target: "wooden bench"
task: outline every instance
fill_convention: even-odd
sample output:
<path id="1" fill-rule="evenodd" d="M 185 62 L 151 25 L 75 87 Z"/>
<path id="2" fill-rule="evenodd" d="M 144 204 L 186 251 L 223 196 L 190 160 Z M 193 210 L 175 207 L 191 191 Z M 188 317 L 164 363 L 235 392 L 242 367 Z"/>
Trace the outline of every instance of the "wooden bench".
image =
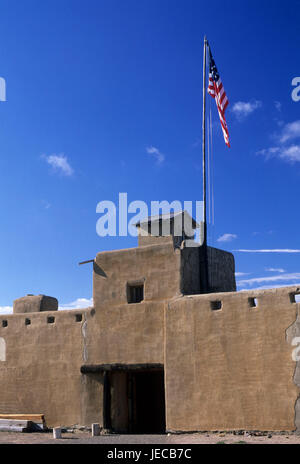
<path id="1" fill-rule="evenodd" d="M 0 414 L 0 431 L 17 431 L 21 432 L 30 431 L 41 431 L 46 429 L 45 418 L 43 414 Z"/>

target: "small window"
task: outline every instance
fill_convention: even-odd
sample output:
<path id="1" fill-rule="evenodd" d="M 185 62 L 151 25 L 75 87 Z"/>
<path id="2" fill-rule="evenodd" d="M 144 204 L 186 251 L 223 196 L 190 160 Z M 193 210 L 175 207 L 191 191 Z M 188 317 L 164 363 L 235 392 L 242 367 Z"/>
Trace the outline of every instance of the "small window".
<path id="1" fill-rule="evenodd" d="M 51 316 L 48 316 L 47 319 L 47 323 L 51 324 L 55 322 L 55 317 Z"/>
<path id="2" fill-rule="evenodd" d="M 76 322 L 81 322 L 82 320 L 82 314 L 76 314 L 75 317 Z"/>
<path id="3" fill-rule="evenodd" d="M 211 301 L 211 310 L 217 311 L 215 310 L 221 310 L 222 308 L 222 302 L 219 300 L 215 300 L 217 301 Z"/>
<path id="4" fill-rule="evenodd" d="M 31 320 L 27 318 L 25 320 L 25 324 L 26 326 L 31 324 Z"/>
<path id="5" fill-rule="evenodd" d="M 144 286 L 143 284 L 133 285 L 128 284 L 127 293 L 127 294 L 128 303 L 138 303 L 144 300 Z"/>
<path id="6" fill-rule="evenodd" d="M 291 303 L 299 303 L 300 301 L 300 291 L 299 293 L 297 292 L 293 292 L 295 293 L 290 293 L 290 299 Z"/>
<path id="7" fill-rule="evenodd" d="M 2 327 L 7 327 L 8 325 L 8 321 L 6 320 L 2 320 Z"/>
<path id="8" fill-rule="evenodd" d="M 258 306 L 257 298 L 248 298 L 249 307 L 253 308 Z"/>

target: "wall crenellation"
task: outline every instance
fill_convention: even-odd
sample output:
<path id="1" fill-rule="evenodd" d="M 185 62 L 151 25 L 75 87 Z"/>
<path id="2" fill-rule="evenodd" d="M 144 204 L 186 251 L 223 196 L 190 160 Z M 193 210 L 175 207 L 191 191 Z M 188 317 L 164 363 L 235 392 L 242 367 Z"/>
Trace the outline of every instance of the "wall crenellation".
<path id="1" fill-rule="evenodd" d="M 300 303 L 300 289 L 297 287 L 284 287 L 276 289 L 258 290 L 254 290 L 235 292 L 228 292 L 209 294 L 185 295 L 182 298 L 193 299 L 197 299 L 202 308 L 209 309 L 214 312 L 222 312 L 222 310 L 230 309 L 232 302 L 240 299 L 240 308 L 246 308 L 250 310 L 262 309 L 272 303 L 284 304 L 289 303 L 293 305 Z"/>
<path id="2" fill-rule="evenodd" d="M 70 323 L 79 323 L 84 322 L 84 315 L 89 313 L 94 314 L 93 308 L 89 308 L 85 309 L 76 310 L 52 311 L 39 313 L 13 314 L 4 314 L 0 316 L 0 331 L 3 335 L 10 327 L 14 329 L 23 327 L 28 328 L 32 326 L 38 325 L 40 326 L 41 322 L 44 322 L 45 326 L 68 322 Z"/>

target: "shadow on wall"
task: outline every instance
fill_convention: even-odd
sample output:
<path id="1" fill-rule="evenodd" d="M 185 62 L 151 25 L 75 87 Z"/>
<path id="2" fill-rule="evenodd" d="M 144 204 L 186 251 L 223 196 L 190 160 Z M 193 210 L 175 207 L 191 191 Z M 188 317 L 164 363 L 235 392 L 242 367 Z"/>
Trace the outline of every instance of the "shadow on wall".
<path id="1" fill-rule="evenodd" d="M 107 276 L 103 269 L 94 261 L 93 265 L 93 269 L 96 274 L 103 277 L 107 278 Z"/>

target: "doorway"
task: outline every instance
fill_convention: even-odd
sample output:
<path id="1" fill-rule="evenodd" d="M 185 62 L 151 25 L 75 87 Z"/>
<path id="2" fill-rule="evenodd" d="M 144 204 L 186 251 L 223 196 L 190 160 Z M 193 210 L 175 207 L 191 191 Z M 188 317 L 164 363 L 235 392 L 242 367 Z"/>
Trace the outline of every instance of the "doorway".
<path id="1" fill-rule="evenodd" d="M 117 432 L 140 434 L 152 434 L 165 433 L 166 426 L 165 415 L 165 400 L 164 377 L 164 369 L 146 369 L 144 370 L 132 370 L 114 371 L 110 372 L 111 386 L 110 410 L 111 416 L 111 429 Z"/>

